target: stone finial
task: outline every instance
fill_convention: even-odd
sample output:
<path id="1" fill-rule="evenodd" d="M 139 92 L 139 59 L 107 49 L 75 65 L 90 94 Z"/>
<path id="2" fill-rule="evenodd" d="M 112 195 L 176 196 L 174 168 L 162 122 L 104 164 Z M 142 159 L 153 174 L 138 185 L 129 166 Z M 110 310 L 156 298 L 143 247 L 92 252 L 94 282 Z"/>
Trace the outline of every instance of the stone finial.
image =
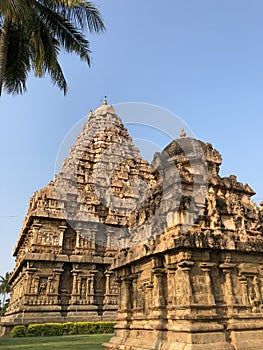
<path id="1" fill-rule="evenodd" d="M 186 133 L 183 127 L 180 131 L 180 136 L 181 138 L 186 137 Z"/>
<path id="2" fill-rule="evenodd" d="M 88 114 L 88 118 L 89 120 L 92 116 L 92 110 L 90 108 Z"/>

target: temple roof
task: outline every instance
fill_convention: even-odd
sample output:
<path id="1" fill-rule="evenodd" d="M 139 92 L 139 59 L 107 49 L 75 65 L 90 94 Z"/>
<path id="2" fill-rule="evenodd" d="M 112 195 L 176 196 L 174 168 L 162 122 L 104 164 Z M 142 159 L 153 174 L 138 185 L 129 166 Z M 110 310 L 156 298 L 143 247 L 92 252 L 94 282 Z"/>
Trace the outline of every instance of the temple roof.
<path id="1" fill-rule="evenodd" d="M 61 170 L 47 186 L 36 192 L 30 200 L 28 211 L 15 251 L 16 253 L 31 221 L 34 217 L 54 219 L 64 219 L 75 229 L 83 222 L 105 224 L 115 226 L 128 226 L 130 212 L 136 209 L 143 197 L 141 193 L 145 192 L 145 184 L 151 189 L 156 182 L 154 171 L 147 161 L 141 158 L 139 150 L 134 144 L 127 130 L 111 105 L 102 105 L 93 112 L 89 111 L 88 118 L 81 132 L 76 138 L 75 144 L 71 148 L 68 157 L 64 160 Z"/>
<path id="2" fill-rule="evenodd" d="M 29 203 L 28 212 L 15 249 L 16 255 L 34 217 L 52 220 L 65 220 L 75 231 L 84 226 L 101 224 L 114 229 L 124 228 L 129 231 L 130 237 L 141 236 L 140 230 L 147 232 L 147 236 L 165 231 L 171 224 L 175 226 L 175 221 L 166 218 L 173 212 L 186 213 L 190 211 L 195 220 L 210 213 L 207 206 L 214 205 L 213 211 L 220 219 L 218 225 L 223 225 L 226 229 L 235 230 L 236 224 L 236 215 L 248 215 L 248 219 L 243 219 L 242 230 L 257 230 L 259 226 L 259 210 L 250 198 L 255 192 L 246 184 L 238 182 L 236 176 L 232 175 L 222 178 L 219 173 L 222 158 L 220 154 L 211 144 L 187 137 L 182 132 L 182 137 L 171 142 L 162 152 L 155 154 L 152 164 L 142 159 L 139 151 L 121 120 L 111 105 L 102 105 L 93 112 L 89 112 L 88 118 L 63 164 L 61 170 L 47 186 L 34 193 Z M 206 225 L 210 219 L 206 222 L 200 221 L 200 225 Z"/>

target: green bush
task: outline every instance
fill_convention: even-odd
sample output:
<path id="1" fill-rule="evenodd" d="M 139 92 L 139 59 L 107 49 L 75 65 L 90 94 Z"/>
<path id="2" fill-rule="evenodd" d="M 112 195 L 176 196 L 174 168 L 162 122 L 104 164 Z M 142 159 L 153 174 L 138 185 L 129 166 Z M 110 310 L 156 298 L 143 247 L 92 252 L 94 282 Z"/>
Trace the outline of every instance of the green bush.
<path id="1" fill-rule="evenodd" d="M 36 324 L 32 324 L 28 325 L 27 330 L 25 326 L 18 326 L 14 327 L 12 331 L 10 332 L 10 336 L 14 337 L 23 336 L 31 337 L 48 336 L 76 335 L 99 334 L 113 333 L 116 322 L 75 322 L 77 323 L 70 322 L 65 323 L 56 323 Z"/>
<path id="2" fill-rule="evenodd" d="M 75 335 L 86 334 L 98 334 L 113 333 L 116 322 L 78 322 L 72 324 L 71 333 L 68 334 L 72 334 Z"/>
<path id="3" fill-rule="evenodd" d="M 46 323 L 48 324 L 44 324 L 43 336 L 60 336 L 64 335 L 64 329 L 63 324 L 55 323 Z"/>
<path id="4" fill-rule="evenodd" d="M 114 333 L 114 327 L 116 324 L 116 322 L 99 322 L 97 323 L 98 327 L 98 334 L 107 334 Z"/>
<path id="5" fill-rule="evenodd" d="M 26 327 L 22 325 L 20 326 L 16 326 L 10 331 L 9 336 L 12 337 L 25 337 L 26 335 Z"/>
<path id="6" fill-rule="evenodd" d="M 30 324 L 29 326 L 28 324 L 27 332 L 26 336 L 31 337 L 45 336 L 44 335 L 44 330 L 45 324 Z"/>
<path id="7" fill-rule="evenodd" d="M 73 325 L 73 334 L 77 335 L 84 334 L 96 334 L 97 332 L 97 328 L 98 328 L 96 323 L 88 322 L 78 322 L 74 324 Z"/>
<path id="8" fill-rule="evenodd" d="M 73 329 L 74 323 L 70 322 L 65 323 L 61 324 L 63 325 L 63 335 L 74 335 Z"/>

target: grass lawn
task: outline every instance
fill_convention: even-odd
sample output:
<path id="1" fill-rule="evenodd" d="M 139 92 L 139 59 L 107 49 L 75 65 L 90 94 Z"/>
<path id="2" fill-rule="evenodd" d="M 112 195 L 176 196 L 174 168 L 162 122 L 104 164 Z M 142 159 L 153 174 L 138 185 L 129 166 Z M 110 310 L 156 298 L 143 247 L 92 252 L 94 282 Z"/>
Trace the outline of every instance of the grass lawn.
<path id="1" fill-rule="evenodd" d="M 0 338 L 0 349 L 3 350 L 54 350 L 103 350 L 101 344 L 108 341 L 113 335 L 107 334 L 101 334 L 99 335 L 94 335 L 64 336 L 42 337 L 8 338 L 4 337 Z"/>

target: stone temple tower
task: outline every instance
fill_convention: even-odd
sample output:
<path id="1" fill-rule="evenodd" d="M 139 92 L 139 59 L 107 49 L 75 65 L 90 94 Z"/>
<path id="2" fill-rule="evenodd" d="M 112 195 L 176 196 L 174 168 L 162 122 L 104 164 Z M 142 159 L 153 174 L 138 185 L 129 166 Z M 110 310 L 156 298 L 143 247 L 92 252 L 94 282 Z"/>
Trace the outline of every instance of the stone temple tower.
<path id="1" fill-rule="evenodd" d="M 112 267 L 116 274 L 119 293 L 118 321 L 113 338 L 104 347 L 109 350 L 263 350 L 263 205 L 259 209 L 250 198 L 254 193 L 248 185 L 240 184 L 234 175 L 223 178 L 218 174 L 222 159 L 220 155 L 211 145 L 186 137 L 182 132 L 182 138 L 174 141 L 160 154 L 156 154 L 153 164 L 162 176 L 162 186 L 158 183 L 154 196 L 159 205 L 152 219 L 132 229 L 131 244 L 116 255 Z M 146 217 L 153 203 L 149 202 L 141 211 L 141 216 Z M 137 240 L 139 230 L 146 232 L 148 239 Z"/>
<path id="2" fill-rule="evenodd" d="M 131 204 L 141 197 L 138 191 L 131 191 L 130 184 L 139 179 L 147 183 L 155 183 L 155 178 L 152 169 L 146 161 L 142 160 L 139 153 L 121 120 L 110 105 L 104 105 L 89 114 L 88 119 L 70 151 L 69 156 L 64 162 L 61 170 L 49 184 L 34 194 L 30 200 L 27 214 L 14 251 L 16 265 L 11 275 L 11 294 L 10 305 L 1 322 L 6 331 L 16 324 L 24 324 L 44 322 L 115 320 L 117 315 L 117 285 L 110 267 L 117 250 L 122 248 L 127 239 L 131 208 Z"/>

